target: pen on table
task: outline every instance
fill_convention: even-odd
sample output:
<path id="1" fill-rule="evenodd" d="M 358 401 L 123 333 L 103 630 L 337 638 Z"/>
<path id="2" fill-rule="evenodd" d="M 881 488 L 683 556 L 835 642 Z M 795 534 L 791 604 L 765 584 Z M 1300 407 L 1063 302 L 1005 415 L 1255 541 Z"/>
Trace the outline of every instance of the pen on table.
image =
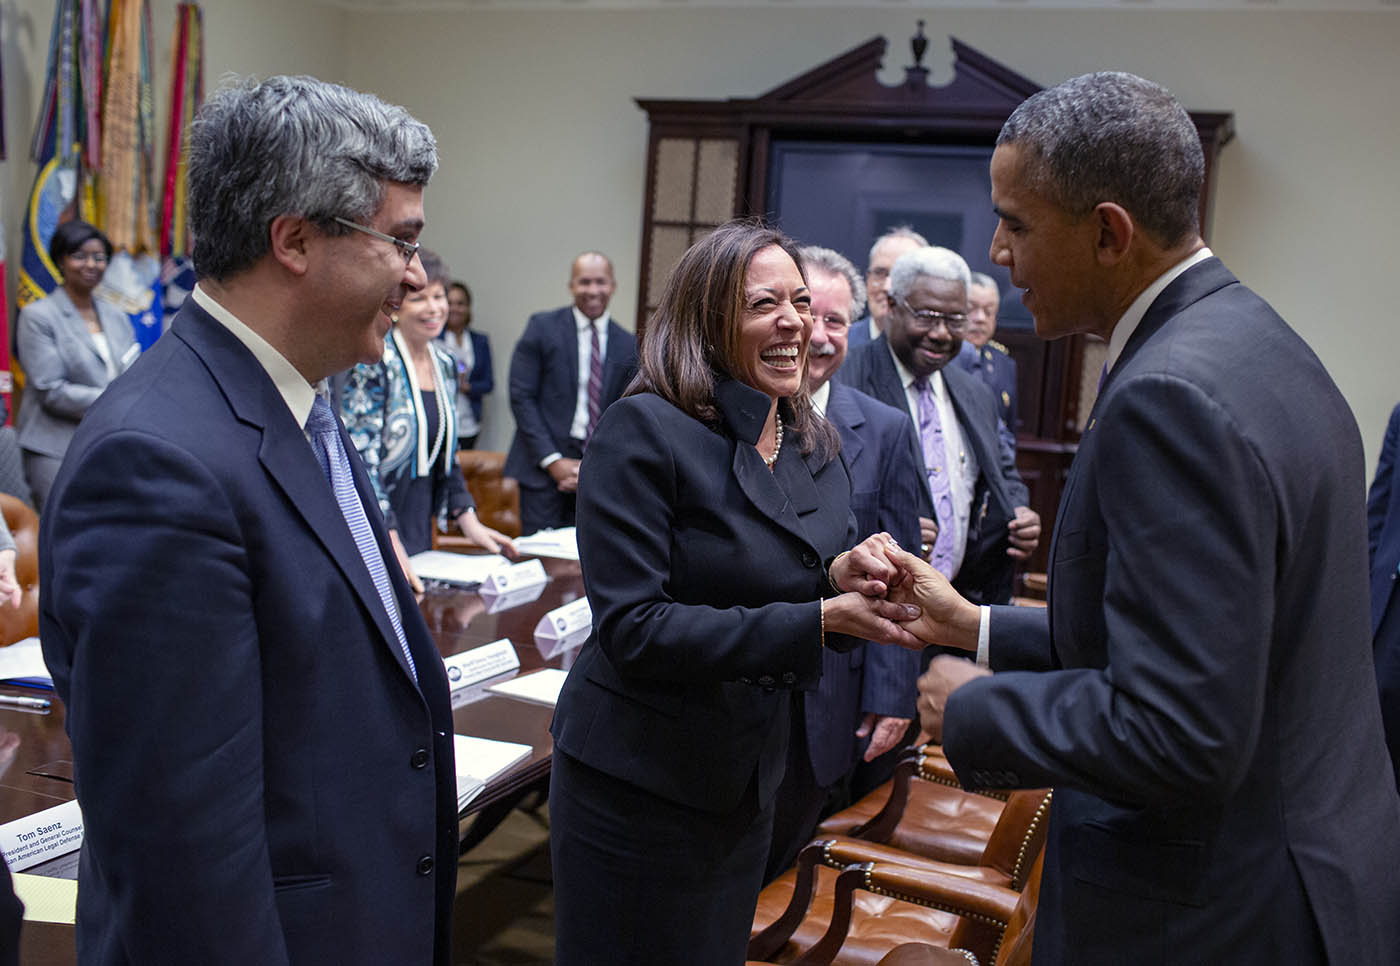
<path id="1" fill-rule="evenodd" d="M 51 708 L 51 701 L 47 698 L 20 696 L 5 694 L 0 694 L 0 707 L 6 706 L 45 710 Z"/>

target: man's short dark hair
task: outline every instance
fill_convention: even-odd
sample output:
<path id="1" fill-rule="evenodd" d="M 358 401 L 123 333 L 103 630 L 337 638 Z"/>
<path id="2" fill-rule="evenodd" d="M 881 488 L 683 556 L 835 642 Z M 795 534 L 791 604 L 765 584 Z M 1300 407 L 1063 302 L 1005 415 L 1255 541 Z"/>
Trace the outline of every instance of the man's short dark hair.
<path id="1" fill-rule="evenodd" d="M 1170 248 L 1199 232 L 1199 202 L 1204 176 L 1204 160 L 1198 132 L 1186 111 L 1164 87 L 1121 71 L 1085 74 L 1033 95 L 1016 108 L 999 133 L 997 146 L 1015 144 L 1022 148 L 1023 173 L 1031 187 L 1068 212 L 1082 216 L 1104 201 L 1119 204 L 1159 243 Z"/>

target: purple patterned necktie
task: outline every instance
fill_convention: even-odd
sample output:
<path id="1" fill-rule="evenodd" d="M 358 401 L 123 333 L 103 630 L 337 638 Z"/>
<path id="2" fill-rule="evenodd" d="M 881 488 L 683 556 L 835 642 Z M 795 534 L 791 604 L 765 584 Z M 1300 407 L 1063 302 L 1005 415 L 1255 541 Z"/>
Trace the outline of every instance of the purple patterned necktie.
<path id="1" fill-rule="evenodd" d="M 944 438 L 940 415 L 934 393 L 927 377 L 919 377 L 913 382 L 918 392 L 919 429 L 928 483 L 939 531 L 933 546 L 931 561 L 932 566 L 951 580 L 954 554 L 955 526 L 950 477 L 948 471 Z"/>
<path id="2" fill-rule="evenodd" d="M 603 373 L 602 355 L 598 333 L 598 324 L 596 320 L 590 322 L 590 331 L 591 335 L 587 406 L 588 406 L 588 422 L 585 434 L 585 447 L 591 438 L 601 415 L 601 404 Z"/>

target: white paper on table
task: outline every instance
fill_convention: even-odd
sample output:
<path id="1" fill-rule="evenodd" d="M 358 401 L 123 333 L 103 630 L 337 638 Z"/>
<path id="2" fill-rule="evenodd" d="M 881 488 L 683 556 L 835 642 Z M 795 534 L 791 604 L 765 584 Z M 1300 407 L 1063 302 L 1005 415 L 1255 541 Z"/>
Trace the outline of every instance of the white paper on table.
<path id="1" fill-rule="evenodd" d="M 555 706 L 568 673 L 565 669 L 547 668 L 488 686 L 486 690 L 493 693 L 551 707 Z"/>
<path id="2" fill-rule="evenodd" d="M 428 550 L 414 555 L 409 558 L 415 574 L 421 579 L 440 581 L 446 583 L 470 587 L 480 585 L 492 572 L 509 566 L 509 562 L 501 555 L 458 554 L 449 552 Z"/>
<path id="3" fill-rule="evenodd" d="M 31 681 L 41 684 L 47 682 L 48 686 L 52 687 L 52 677 L 46 665 L 41 651 L 39 637 L 30 637 L 0 649 L 0 680 L 9 680 L 13 679 Z"/>
<path id="4" fill-rule="evenodd" d="M 460 809 L 481 791 L 481 787 L 529 756 L 533 750 L 531 745 L 462 735 L 454 735 L 454 748 Z M 470 793 L 466 801 L 461 800 L 464 791 Z M 472 790 L 473 783 L 481 786 Z"/>
<path id="5" fill-rule="evenodd" d="M 543 557 L 550 557 L 574 561 L 579 559 L 576 536 L 576 531 L 574 527 L 542 530 L 530 535 L 518 538 L 513 542 L 519 553 Z"/>

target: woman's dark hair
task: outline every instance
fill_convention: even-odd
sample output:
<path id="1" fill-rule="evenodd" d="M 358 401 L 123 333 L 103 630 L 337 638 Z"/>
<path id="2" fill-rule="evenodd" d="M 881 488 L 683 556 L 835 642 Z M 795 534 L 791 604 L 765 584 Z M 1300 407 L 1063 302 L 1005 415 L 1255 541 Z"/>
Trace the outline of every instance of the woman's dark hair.
<path id="1" fill-rule="evenodd" d="M 472 294 L 470 289 L 466 283 L 459 280 L 453 280 L 448 287 L 450 293 L 451 290 L 460 290 L 466 297 L 468 303 L 472 303 Z"/>
<path id="2" fill-rule="evenodd" d="M 445 290 L 450 284 L 450 272 L 442 260 L 436 253 L 424 248 L 420 248 L 416 256 L 420 259 L 427 277 L 425 287 L 437 283 L 442 284 Z"/>
<path id="3" fill-rule="evenodd" d="M 745 279 L 752 257 L 771 245 L 783 248 L 806 278 L 797 243 L 756 219 L 743 219 L 722 225 L 691 247 L 682 257 L 668 279 L 654 314 L 647 320 L 639 346 L 639 371 L 626 393 L 653 392 L 696 419 L 715 427 L 720 420 L 713 396 L 717 374 L 740 378 L 741 321 L 746 305 Z M 839 450 L 839 435 L 825 419 L 815 417 L 808 394 L 805 363 L 799 391 L 787 400 L 784 417 L 789 427 L 800 434 L 803 454 L 816 451 L 822 460 L 832 459 Z"/>
<path id="4" fill-rule="evenodd" d="M 100 240 L 109 260 L 113 253 L 113 247 L 106 235 L 94 226 L 82 220 L 71 220 L 57 226 L 49 243 L 48 253 L 55 267 L 61 268 L 62 260 L 78 250 L 84 244 L 93 239 Z"/>

